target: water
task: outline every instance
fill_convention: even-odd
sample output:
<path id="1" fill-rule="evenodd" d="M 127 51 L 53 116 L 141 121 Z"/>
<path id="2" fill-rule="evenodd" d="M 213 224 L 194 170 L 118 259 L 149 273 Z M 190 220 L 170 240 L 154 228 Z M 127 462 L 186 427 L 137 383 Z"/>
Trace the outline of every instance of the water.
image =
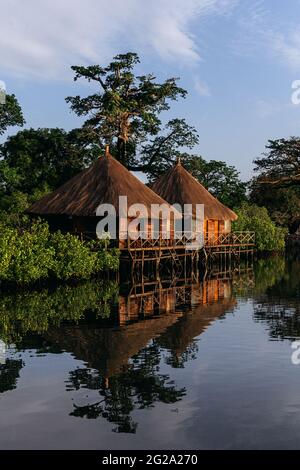
<path id="1" fill-rule="evenodd" d="M 258 262 L 253 269 L 238 273 L 214 273 L 201 282 L 163 279 L 120 288 L 115 281 L 93 281 L 75 286 L 62 286 L 56 289 L 10 295 L 2 293 L 0 297 L 0 449 L 300 449 L 300 365 L 294 365 L 291 360 L 293 340 L 300 339 L 300 262 L 294 259 L 273 258 Z"/>

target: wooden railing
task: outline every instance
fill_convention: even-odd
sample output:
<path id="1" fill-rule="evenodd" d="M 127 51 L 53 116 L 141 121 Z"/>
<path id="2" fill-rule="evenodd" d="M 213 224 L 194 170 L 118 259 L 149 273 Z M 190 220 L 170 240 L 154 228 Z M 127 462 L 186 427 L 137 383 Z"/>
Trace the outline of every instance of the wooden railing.
<path id="1" fill-rule="evenodd" d="M 194 242 L 196 239 L 197 233 L 184 233 L 179 236 L 175 237 L 171 237 L 169 232 L 154 232 L 151 234 L 141 232 L 139 238 L 133 239 L 128 236 L 127 239 L 127 245 L 128 249 L 162 249 L 183 247 L 190 243 Z"/>
<path id="2" fill-rule="evenodd" d="M 204 246 L 210 247 L 217 246 L 255 246 L 255 232 L 239 232 L 212 234 L 194 233 L 196 232 L 189 233 L 185 233 L 179 236 L 172 238 L 167 238 L 167 234 L 161 232 L 158 234 L 152 234 L 153 238 L 147 238 L 147 234 L 141 234 L 141 237 L 135 240 L 128 237 L 125 244 L 127 249 L 141 250 L 145 249 L 164 249 L 172 247 L 175 248 L 185 247 L 188 245 L 200 248 Z"/>
<path id="3" fill-rule="evenodd" d="M 240 232 L 222 233 L 216 234 L 212 233 L 186 232 L 171 238 L 169 232 L 155 232 L 151 234 L 141 232 L 138 239 L 131 239 L 128 235 L 123 237 L 123 249 L 136 250 L 180 248 L 184 248 L 188 245 L 194 245 L 199 247 L 236 246 L 255 246 L 255 232 L 246 231 Z M 96 239 L 96 232 L 72 232 L 75 234 L 82 240 L 89 240 Z M 118 245 L 118 240 L 111 240 L 113 245 Z"/>
<path id="4" fill-rule="evenodd" d="M 232 246 L 241 245 L 255 245 L 255 232 L 245 231 L 246 232 L 236 231 L 238 232 L 224 233 L 220 233 L 216 235 L 214 234 L 205 234 L 205 246 L 219 246 L 228 245 Z"/>

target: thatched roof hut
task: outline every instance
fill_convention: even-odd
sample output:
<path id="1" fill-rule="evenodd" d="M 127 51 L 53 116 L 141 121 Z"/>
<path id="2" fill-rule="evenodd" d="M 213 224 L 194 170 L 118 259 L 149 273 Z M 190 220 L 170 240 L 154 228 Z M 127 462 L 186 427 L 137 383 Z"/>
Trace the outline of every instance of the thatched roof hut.
<path id="1" fill-rule="evenodd" d="M 100 219 L 95 213 L 101 204 L 110 204 L 114 207 L 117 217 L 117 231 L 126 233 L 127 229 L 122 216 L 122 221 L 119 217 L 119 196 L 127 196 L 127 219 L 132 220 L 140 215 L 133 210 L 134 216 L 129 216 L 129 208 L 134 204 L 141 204 L 147 209 L 148 213 L 144 218 L 145 222 L 143 230 L 151 239 L 153 219 L 159 220 L 163 219 L 159 206 L 163 205 L 169 207 L 168 203 L 143 183 L 107 152 L 104 156 L 100 157 L 93 165 L 82 171 L 57 189 L 34 203 L 27 211 L 30 215 L 36 215 L 44 217 L 48 222 L 52 230 L 60 230 L 79 233 L 86 238 L 95 238 L 97 225 Z M 181 216 L 177 212 L 176 217 Z M 136 226 L 136 231 L 140 230 Z"/>
<path id="2" fill-rule="evenodd" d="M 106 154 L 105 156 L 99 158 L 95 163 L 72 178 L 57 189 L 38 200 L 27 210 L 28 213 L 38 215 L 59 215 L 75 217 L 95 217 L 97 208 L 101 204 L 112 204 L 118 212 L 119 208 L 119 196 L 127 196 L 128 206 L 137 203 L 144 204 L 150 213 L 151 204 L 165 204 L 166 202 L 131 173 L 123 165 L 110 155 Z"/>
<path id="3" fill-rule="evenodd" d="M 116 229 L 116 234 L 113 238 L 119 239 L 118 247 L 125 248 L 127 237 L 139 236 L 140 229 L 145 237 L 151 239 L 154 231 L 160 231 L 163 224 L 164 218 L 159 206 L 170 207 L 168 203 L 144 184 L 106 151 L 105 155 L 101 157 L 92 165 L 78 174 L 54 191 L 33 204 L 28 208 L 27 213 L 33 216 L 41 216 L 47 220 L 51 230 L 60 230 L 77 234 L 86 239 L 94 239 L 98 234 L 98 224 L 104 217 L 97 216 L 97 210 L 101 204 L 111 204 L 116 212 L 116 219 L 112 227 L 106 227 L 112 235 Z M 144 219 L 141 227 L 135 223 L 128 233 L 124 211 L 125 207 L 122 207 L 122 217 L 119 212 L 119 199 L 122 195 L 127 197 L 127 218 L 130 222 L 138 217 Z M 180 214 L 171 210 L 168 221 L 171 229 L 173 217 L 179 218 Z M 144 205 L 142 213 L 136 207 L 132 208 L 133 204 Z M 107 212 L 103 209 L 103 214 Z"/>
<path id="4" fill-rule="evenodd" d="M 193 213 L 195 213 L 195 204 L 204 204 L 204 213 L 205 219 L 209 219 L 219 221 L 233 221 L 237 219 L 237 215 L 231 210 L 219 201 L 207 190 L 184 168 L 179 160 L 175 165 L 157 180 L 154 183 L 151 187 L 156 193 L 170 204 L 179 204 L 183 207 L 184 204 L 193 204 Z"/>

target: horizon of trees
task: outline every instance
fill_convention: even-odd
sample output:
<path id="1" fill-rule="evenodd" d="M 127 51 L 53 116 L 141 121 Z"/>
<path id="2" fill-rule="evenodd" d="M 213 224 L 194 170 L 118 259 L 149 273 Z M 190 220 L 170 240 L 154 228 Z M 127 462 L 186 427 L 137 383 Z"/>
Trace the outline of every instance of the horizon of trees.
<path id="1" fill-rule="evenodd" d="M 300 223 L 300 138 L 294 137 L 269 141 L 266 146 L 266 153 L 254 160 L 256 176 L 248 182 L 243 182 L 237 169 L 223 161 L 215 160 L 208 161 L 192 151 L 199 142 L 197 130 L 180 117 L 166 120 L 162 118 L 170 109 L 172 102 L 185 98 L 188 92 L 178 85 L 178 78 L 172 77 L 160 82 L 151 74 L 139 76 L 135 74 L 135 68 L 140 62 L 138 55 L 132 52 L 118 55 L 105 67 L 99 65 L 87 66 L 72 66 L 75 81 L 82 79 L 97 86 L 96 92 L 85 97 L 77 96 L 67 97 L 66 101 L 74 113 L 86 119 L 83 125 L 70 131 L 54 128 L 23 129 L 8 137 L 0 146 L 0 220 L 8 217 L 15 223 L 20 223 L 20 215 L 30 203 L 62 184 L 95 160 L 108 143 L 110 152 L 130 170 L 144 172 L 151 182 L 170 167 L 180 157 L 187 169 L 213 194 L 227 206 L 237 209 L 247 202 L 267 209 L 273 222 L 294 232 Z M 25 120 L 21 108 L 15 95 L 7 95 L 5 106 L 0 105 L 0 136 L 11 126 L 24 126 Z"/>

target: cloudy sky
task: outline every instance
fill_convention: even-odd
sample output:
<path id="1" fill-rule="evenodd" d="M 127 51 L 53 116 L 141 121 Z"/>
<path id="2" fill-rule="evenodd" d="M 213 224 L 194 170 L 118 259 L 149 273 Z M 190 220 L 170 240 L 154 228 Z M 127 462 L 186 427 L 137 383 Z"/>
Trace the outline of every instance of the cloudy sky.
<path id="1" fill-rule="evenodd" d="M 79 125 L 78 118 L 71 114 L 64 100 L 67 95 L 89 93 L 89 87 L 72 80 L 71 65 L 100 63 L 104 65 L 118 52 L 137 51 L 142 59 L 138 72 L 153 72 L 161 81 L 172 75 L 181 77 L 181 85 L 189 91 L 188 98 L 173 105 L 170 116 L 184 117 L 199 130 L 200 142 L 197 151 L 208 159 L 220 159 L 237 166 L 246 180 L 251 174 L 253 158 L 261 154 L 268 139 L 300 134 L 300 106 L 291 103 L 292 82 L 300 79 L 300 0 L 150 0 L 21 0 L 1 0 L 0 15 L 0 79 L 6 83 L 7 90 L 16 94 L 23 108 L 28 126 L 39 127 L 59 126 L 68 129 Z"/>

